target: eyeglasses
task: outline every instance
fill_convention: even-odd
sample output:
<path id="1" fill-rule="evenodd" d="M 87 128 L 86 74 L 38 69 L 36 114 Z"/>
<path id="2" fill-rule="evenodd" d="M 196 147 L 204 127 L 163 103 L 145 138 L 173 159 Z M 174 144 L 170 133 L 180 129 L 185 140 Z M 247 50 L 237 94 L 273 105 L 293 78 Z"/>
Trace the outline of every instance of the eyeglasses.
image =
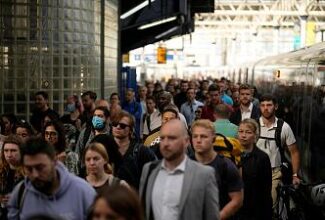
<path id="1" fill-rule="evenodd" d="M 114 127 L 118 127 L 118 126 L 122 129 L 126 129 L 124 128 L 129 127 L 131 126 L 123 123 L 112 123 L 113 128 Z"/>
<path id="2" fill-rule="evenodd" d="M 53 131 L 45 131 L 45 136 L 56 137 L 57 136 L 57 132 Z"/>

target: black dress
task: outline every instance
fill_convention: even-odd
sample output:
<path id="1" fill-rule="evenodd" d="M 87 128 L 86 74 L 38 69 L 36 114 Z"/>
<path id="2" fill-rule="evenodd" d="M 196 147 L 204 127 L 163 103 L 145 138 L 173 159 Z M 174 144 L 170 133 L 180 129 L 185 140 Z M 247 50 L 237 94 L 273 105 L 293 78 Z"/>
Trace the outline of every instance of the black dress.
<path id="1" fill-rule="evenodd" d="M 251 152 L 243 155 L 241 159 L 242 171 L 242 176 L 244 184 L 244 202 L 239 214 L 241 220 L 272 220 L 272 199 L 271 195 L 272 181 L 272 173 L 270 161 L 268 155 L 259 149 L 255 146 Z"/>

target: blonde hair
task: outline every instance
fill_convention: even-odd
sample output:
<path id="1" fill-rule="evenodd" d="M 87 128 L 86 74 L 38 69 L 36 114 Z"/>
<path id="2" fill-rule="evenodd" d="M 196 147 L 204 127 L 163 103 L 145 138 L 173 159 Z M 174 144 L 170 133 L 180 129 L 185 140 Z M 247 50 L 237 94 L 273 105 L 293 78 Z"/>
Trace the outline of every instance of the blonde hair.
<path id="1" fill-rule="evenodd" d="M 210 120 L 205 119 L 202 119 L 194 121 L 191 127 L 191 131 L 194 131 L 192 130 L 196 127 L 202 127 L 209 130 L 214 134 L 216 133 L 214 125 Z"/>
<path id="2" fill-rule="evenodd" d="M 84 159 L 86 159 L 86 153 L 89 151 L 94 151 L 101 155 L 106 162 L 104 166 L 104 171 L 109 174 L 113 174 L 113 169 L 111 165 L 110 163 L 109 165 L 109 157 L 107 152 L 106 149 L 103 144 L 96 142 L 92 142 L 94 143 L 90 143 L 87 147 L 84 154 Z"/>
<path id="3" fill-rule="evenodd" d="M 239 126 L 243 124 L 247 125 L 255 134 L 256 136 L 256 141 L 257 141 L 259 137 L 260 129 L 259 125 L 256 121 L 256 120 L 249 118 L 247 119 L 245 119 L 239 123 Z"/>

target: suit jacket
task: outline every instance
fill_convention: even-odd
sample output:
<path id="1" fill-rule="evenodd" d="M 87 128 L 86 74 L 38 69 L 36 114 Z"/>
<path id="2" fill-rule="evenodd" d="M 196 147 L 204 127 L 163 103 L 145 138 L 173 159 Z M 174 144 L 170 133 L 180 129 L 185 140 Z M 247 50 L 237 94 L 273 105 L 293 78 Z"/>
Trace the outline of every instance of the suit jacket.
<path id="1" fill-rule="evenodd" d="M 229 119 L 231 123 L 236 124 L 234 125 L 239 125 L 239 124 L 242 120 L 242 116 L 240 106 L 236 111 L 232 113 L 230 119 Z M 253 106 L 253 107 L 250 118 L 255 119 L 258 123 L 260 115 L 260 111 L 259 108 L 254 105 Z"/>
<path id="2" fill-rule="evenodd" d="M 184 174 L 184 178 L 179 207 L 179 220 L 214 220 L 219 219 L 219 200 L 218 189 L 215 177 L 215 170 L 211 167 L 202 165 L 188 158 L 186 162 L 186 166 Z M 151 200 L 154 183 L 157 176 L 161 168 L 161 160 L 150 173 L 149 178 L 148 175 L 149 167 L 151 163 L 148 163 L 144 166 L 140 183 L 140 195 L 144 204 L 146 219 L 154 219 L 152 212 L 152 207 Z"/>

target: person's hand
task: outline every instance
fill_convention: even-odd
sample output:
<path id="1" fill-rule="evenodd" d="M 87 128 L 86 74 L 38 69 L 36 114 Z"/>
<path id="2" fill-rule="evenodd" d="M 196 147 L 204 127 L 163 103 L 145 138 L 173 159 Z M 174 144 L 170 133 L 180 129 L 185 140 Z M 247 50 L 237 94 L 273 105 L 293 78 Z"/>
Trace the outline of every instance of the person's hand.
<path id="1" fill-rule="evenodd" d="M 294 186 L 298 186 L 299 185 L 301 181 L 299 177 L 297 175 L 293 175 L 292 179 L 292 183 Z"/>

